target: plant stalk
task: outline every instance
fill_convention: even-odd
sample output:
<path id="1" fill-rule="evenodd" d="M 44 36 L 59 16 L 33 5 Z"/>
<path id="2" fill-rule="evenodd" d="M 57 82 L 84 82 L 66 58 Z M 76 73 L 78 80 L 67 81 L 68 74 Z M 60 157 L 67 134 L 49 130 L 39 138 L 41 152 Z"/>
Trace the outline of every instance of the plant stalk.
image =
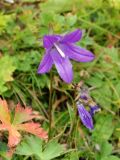
<path id="1" fill-rule="evenodd" d="M 52 85 L 53 81 L 52 83 L 53 79 L 52 75 L 53 77 L 52 72 L 51 70 L 50 75 L 50 83 L 49 96 L 49 130 L 48 139 L 49 141 L 51 137 L 52 123 L 52 118 L 53 120 L 52 115 L 52 96 L 53 88 L 53 83 Z"/>

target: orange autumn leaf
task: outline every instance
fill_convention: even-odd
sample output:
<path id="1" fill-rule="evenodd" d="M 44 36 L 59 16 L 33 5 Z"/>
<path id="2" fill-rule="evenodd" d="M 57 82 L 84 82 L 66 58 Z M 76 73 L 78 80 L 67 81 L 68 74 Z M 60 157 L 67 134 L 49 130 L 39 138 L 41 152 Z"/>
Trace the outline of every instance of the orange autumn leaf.
<path id="1" fill-rule="evenodd" d="M 20 141 L 21 139 L 21 135 L 19 131 L 22 131 L 30 133 L 35 135 L 38 136 L 38 137 L 46 140 L 48 138 L 47 133 L 41 126 L 39 123 L 36 123 L 32 121 L 35 117 L 36 118 L 40 116 L 34 112 L 33 111 L 31 108 L 27 107 L 23 108 L 19 103 L 17 106 L 16 105 L 14 117 L 12 123 L 11 120 L 11 114 L 8 108 L 7 102 L 4 100 L 0 99 L 0 131 L 8 131 L 8 145 L 11 149 L 11 147 L 15 147 Z"/>

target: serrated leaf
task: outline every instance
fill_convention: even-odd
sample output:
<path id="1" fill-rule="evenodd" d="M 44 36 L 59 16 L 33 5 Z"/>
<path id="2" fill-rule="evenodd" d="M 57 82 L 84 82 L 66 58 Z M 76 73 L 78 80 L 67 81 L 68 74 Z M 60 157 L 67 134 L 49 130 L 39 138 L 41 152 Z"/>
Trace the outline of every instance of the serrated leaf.
<path id="1" fill-rule="evenodd" d="M 49 142 L 49 143 L 46 144 L 45 149 L 43 149 L 42 142 L 41 140 L 36 137 L 30 136 L 31 137 L 26 136 L 23 142 L 21 142 L 21 144 L 17 147 L 16 152 L 16 154 L 22 155 L 26 155 L 29 156 L 33 155 L 40 158 L 40 159 L 45 160 L 52 160 L 52 159 L 57 157 L 64 153 L 64 149 L 62 145 L 61 145 L 55 141 L 54 140 Z"/>
<path id="2" fill-rule="evenodd" d="M 39 123 L 31 122 L 31 120 L 38 117 L 39 116 L 38 113 L 33 112 L 33 110 L 27 107 L 23 108 L 20 104 L 18 104 L 15 110 L 15 114 L 14 115 L 12 123 L 11 120 L 11 114 L 8 108 L 8 106 L 5 100 L 4 101 L 0 99 L 0 122 L 1 120 L 0 128 L 0 132 L 1 130 L 6 131 L 8 131 L 8 145 L 11 149 L 11 147 L 15 147 L 20 142 L 21 138 L 21 133 L 20 135 L 19 130 L 26 132 L 31 133 L 39 137 L 40 138 L 47 139 L 47 132 L 43 130 Z"/>
<path id="3" fill-rule="evenodd" d="M 50 160 L 59 156 L 64 152 L 64 150 L 63 146 L 62 146 L 55 141 L 50 141 L 46 146 L 45 150 L 43 152 L 43 159 L 48 160 Z"/>
<path id="4" fill-rule="evenodd" d="M 28 155 L 26 156 L 35 155 L 41 156 L 42 154 L 42 140 L 34 136 L 26 136 L 25 138 L 17 148 L 16 150 L 16 154 L 23 155 Z"/>
<path id="5" fill-rule="evenodd" d="M 24 108 L 21 107 L 20 104 L 18 104 L 15 109 L 15 113 L 13 123 L 14 125 L 24 123 L 22 122 L 26 122 L 34 118 L 37 118 L 37 114 L 33 113 L 32 108 L 29 107 L 28 109 L 28 107 Z"/>

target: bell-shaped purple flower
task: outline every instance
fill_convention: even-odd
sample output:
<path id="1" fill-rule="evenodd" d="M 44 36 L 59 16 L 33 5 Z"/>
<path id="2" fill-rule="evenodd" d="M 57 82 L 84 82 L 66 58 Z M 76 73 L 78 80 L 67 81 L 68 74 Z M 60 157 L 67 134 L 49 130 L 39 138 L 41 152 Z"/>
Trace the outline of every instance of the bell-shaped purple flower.
<path id="1" fill-rule="evenodd" d="M 74 44 L 75 43 L 80 40 L 81 40 L 82 36 L 82 31 L 79 29 L 75 30 L 75 31 L 65 35 L 64 36 L 60 35 L 45 35 L 43 39 L 43 44 L 46 51 L 45 50 L 45 54 L 38 68 L 38 74 L 42 74 L 48 72 L 49 72 L 52 67 L 52 66 L 54 63 L 60 76 L 66 83 L 71 83 L 73 76 L 72 65 L 69 59 L 72 59 L 79 62 L 88 62 L 93 60 L 94 59 L 94 55 L 89 51 Z"/>
<path id="2" fill-rule="evenodd" d="M 79 115 L 82 122 L 86 127 L 87 128 L 91 130 L 93 129 L 93 122 L 91 114 L 84 108 L 83 104 L 82 104 L 79 102 L 78 101 L 76 105 L 77 105 Z"/>

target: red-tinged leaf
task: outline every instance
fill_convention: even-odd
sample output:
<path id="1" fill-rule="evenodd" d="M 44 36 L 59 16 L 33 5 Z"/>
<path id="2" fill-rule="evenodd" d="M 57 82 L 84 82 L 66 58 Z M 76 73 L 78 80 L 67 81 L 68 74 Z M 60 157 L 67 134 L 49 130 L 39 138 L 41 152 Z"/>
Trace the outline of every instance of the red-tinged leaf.
<path id="1" fill-rule="evenodd" d="M 35 118 L 37 118 L 39 117 L 38 112 L 33 112 L 31 108 L 27 107 L 24 108 L 20 106 L 20 104 L 17 105 L 15 111 L 15 113 L 12 124 L 10 120 L 11 119 L 10 114 L 10 110 L 9 112 L 8 106 L 5 100 L 1 100 L 0 98 L 0 123 L 1 121 L 0 127 L 0 131 L 8 131 L 9 136 L 8 137 L 8 145 L 10 148 L 14 147 L 20 142 L 21 138 L 21 136 L 18 130 L 21 130 L 25 132 L 31 133 L 43 139 L 47 139 L 47 132 L 45 131 L 41 128 L 39 123 L 29 122 L 30 121 Z"/>
<path id="2" fill-rule="evenodd" d="M 20 134 L 15 127 L 11 125 L 11 126 L 8 130 L 9 134 L 8 141 L 8 145 L 10 148 L 15 146 L 19 143 L 21 139 L 21 135 Z"/>
<path id="3" fill-rule="evenodd" d="M 31 133 L 39 137 L 40 138 L 45 139 L 45 141 L 48 137 L 47 132 L 43 130 L 44 129 L 40 127 L 42 126 L 38 123 L 30 122 L 29 123 L 21 124 L 16 126 L 18 130 L 20 130 Z"/>
<path id="4" fill-rule="evenodd" d="M 2 130 L 3 131 L 7 130 L 7 129 L 6 125 L 2 124 L 0 124 L 0 132 Z"/>
<path id="5" fill-rule="evenodd" d="M 27 107 L 24 108 L 20 106 L 22 105 L 18 104 L 16 107 L 15 112 L 15 114 L 13 122 L 14 125 L 29 121 L 35 118 L 37 118 L 37 115 L 33 112 L 31 108 Z"/>
<path id="6" fill-rule="evenodd" d="M 0 121 L 5 124 L 10 124 L 10 114 L 8 108 L 7 102 L 4 100 L 0 99 Z"/>

